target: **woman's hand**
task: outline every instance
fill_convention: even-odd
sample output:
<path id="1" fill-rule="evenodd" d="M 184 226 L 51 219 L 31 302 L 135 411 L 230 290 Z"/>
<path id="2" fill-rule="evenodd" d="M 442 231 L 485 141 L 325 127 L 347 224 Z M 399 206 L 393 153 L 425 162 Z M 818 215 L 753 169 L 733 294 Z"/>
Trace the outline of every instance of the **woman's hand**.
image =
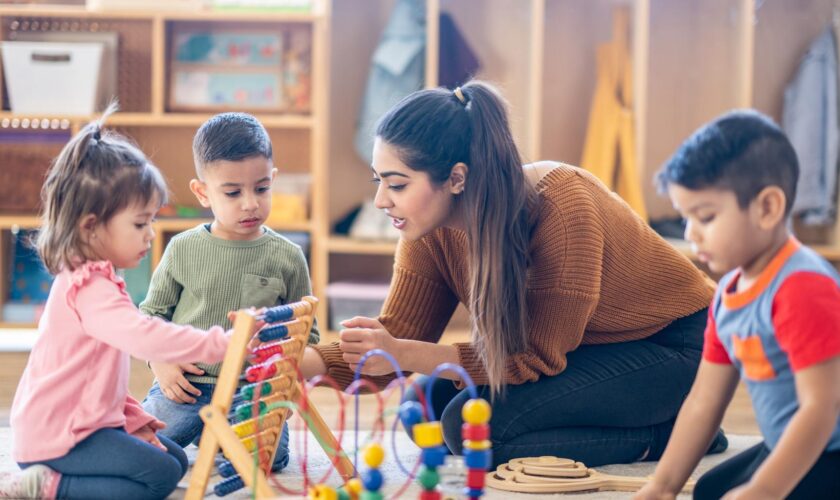
<path id="1" fill-rule="evenodd" d="M 341 323 L 344 328 L 340 333 L 340 340 L 339 347 L 343 353 L 343 358 L 350 366 L 352 370 L 356 369 L 361 358 L 369 351 L 375 349 L 382 349 L 396 358 L 400 362 L 399 355 L 400 341 L 392 336 L 377 319 L 358 316 L 351 319 L 346 320 Z M 362 370 L 362 374 L 375 376 L 389 374 L 394 372 L 394 367 L 386 358 L 379 356 L 374 356 L 367 359 Z"/>
<path id="2" fill-rule="evenodd" d="M 131 435 L 158 448 L 165 452 L 167 451 L 166 446 L 162 444 L 156 434 L 156 432 L 165 428 L 166 424 L 156 419 L 155 419 L 135 431 Z"/>
<path id="3" fill-rule="evenodd" d="M 196 375 L 203 375 L 204 371 L 195 365 L 190 363 L 179 364 L 161 363 L 151 362 L 150 366 L 158 382 L 159 387 L 166 398 L 180 404 L 194 404 L 197 400 L 192 396 L 201 396 L 201 391 L 190 383 L 188 379 L 184 376 L 184 371 Z"/>

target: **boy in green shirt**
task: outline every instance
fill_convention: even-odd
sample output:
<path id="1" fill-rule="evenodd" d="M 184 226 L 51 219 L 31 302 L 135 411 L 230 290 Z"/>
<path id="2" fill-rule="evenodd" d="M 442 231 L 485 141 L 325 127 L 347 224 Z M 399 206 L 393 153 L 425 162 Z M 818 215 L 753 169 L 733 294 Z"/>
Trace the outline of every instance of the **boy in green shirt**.
<path id="1" fill-rule="evenodd" d="M 260 308 L 298 301 L 312 292 L 306 260 L 300 247 L 263 225 L 271 210 L 271 185 L 277 171 L 273 165 L 270 139 L 264 127 L 252 116 L 242 113 L 224 113 L 212 117 L 199 128 L 192 144 L 197 178 L 190 181 L 190 188 L 203 207 L 210 207 L 214 215 L 213 223 L 204 224 L 175 236 L 168 245 L 152 279 L 147 297 L 139 306 L 143 312 L 180 324 L 186 324 L 205 329 L 216 324 L 231 328 L 227 312 L 250 307 Z M 168 425 L 160 433 L 184 447 L 201 435 L 203 424 L 198 411 L 210 401 L 221 365 L 150 363 L 156 380 L 143 403 L 143 409 Z M 288 426 L 284 426 L 272 470 L 279 471 L 287 465 L 289 458 Z M 318 327 L 314 324 L 308 341 L 316 344 L 319 339 Z"/>

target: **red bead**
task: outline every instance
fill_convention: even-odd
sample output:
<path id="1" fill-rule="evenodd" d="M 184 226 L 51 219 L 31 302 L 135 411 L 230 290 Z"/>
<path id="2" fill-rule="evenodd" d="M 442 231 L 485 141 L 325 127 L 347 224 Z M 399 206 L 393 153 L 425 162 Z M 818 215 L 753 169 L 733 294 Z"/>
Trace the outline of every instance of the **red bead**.
<path id="1" fill-rule="evenodd" d="M 420 500 L 441 500 L 442 498 L 441 492 L 436 490 L 429 491 L 424 489 L 420 494 Z"/>
<path id="2" fill-rule="evenodd" d="M 464 423 L 462 426 L 462 436 L 463 440 L 481 441 L 489 439 L 490 431 L 489 424 L 474 424 Z"/>
<path id="3" fill-rule="evenodd" d="M 467 471 L 467 476 L 465 484 L 467 488 L 474 489 L 483 489 L 485 484 L 485 479 L 487 471 L 480 469 L 471 469 Z"/>

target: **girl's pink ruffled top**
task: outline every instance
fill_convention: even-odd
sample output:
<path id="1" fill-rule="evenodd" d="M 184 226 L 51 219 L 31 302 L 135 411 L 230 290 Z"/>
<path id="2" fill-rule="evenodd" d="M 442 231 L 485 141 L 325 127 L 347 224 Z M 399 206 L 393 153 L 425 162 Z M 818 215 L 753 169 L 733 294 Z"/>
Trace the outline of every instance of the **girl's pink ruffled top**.
<path id="1" fill-rule="evenodd" d="M 85 262 L 72 271 L 66 269 L 57 275 L 38 326 L 39 337 L 31 353 L 12 405 L 13 459 L 19 462 L 41 461 L 63 456 L 77 444 L 98 429 L 123 427 L 130 434 L 154 420 L 128 392 L 130 357 L 159 362 L 217 362 L 223 359 L 230 337 L 220 326 L 206 331 L 143 315 L 132 302 L 125 289 L 125 284 L 108 261 Z"/>

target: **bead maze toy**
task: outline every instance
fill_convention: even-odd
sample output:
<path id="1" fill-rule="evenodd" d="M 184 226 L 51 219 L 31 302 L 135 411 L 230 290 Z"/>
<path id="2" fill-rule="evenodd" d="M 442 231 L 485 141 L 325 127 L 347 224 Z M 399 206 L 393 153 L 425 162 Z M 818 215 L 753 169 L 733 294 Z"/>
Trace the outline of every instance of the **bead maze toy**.
<path id="1" fill-rule="evenodd" d="M 448 370 L 457 372 L 465 383 L 471 396 L 462 409 L 463 424 L 462 431 L 467 478 L 462 494 L 471 500 L 480 498 L 484 493 L 485 475 L 492 462 L 492 454 L 488 423 L 491 415 L 491 406 L 483 399 L 479 398 L 475 385 L 464 369 L 456 364 L 445 363 L 438 366 L 430 376 L 433 381 L 442 371 Z M 410 481 L 416 479 L 422 489 L 419 500 L 442 500 L 443 496 L 438 486 L 440 478 L 438 470 L 448 452 L 444 444 L 441 423 L 437 421 L 431 403 L 431 392 L 433 384 L 429 382 L 424 395 L 418 393 L 422 402 L 408 401 L 401 404 L 399 410 L 400 419 L 406 427 L 411 429 L 415 441 L 422 450 L 420 461 L 422 468 L 418 474 L 408 471 L 400 464 Z M 358 478 L 354 478 L 337 491 L 324 484 L 317 485 L 309 491 L 310 500 L 381 500 L 385 497 L 381 491 L 385 479 L 379 468 L 384 458 L 384 450 L 379 443 L 374 442 L 366 446 L 363 453 L 363 458 L 367 467 Z M 404 389 L 405 379 L 395 359 L 385 351 L 374 349 L 365 354 L 356 368 L 355 379 L 347 391 L 358 395 L 358 389 L 364 382 L 360 377 L 365 361 L 372 356 L 384 356 L 393 366 L 398 378 L 385 390 L 390 390 L 396 382 Z M 392 498 L 403 498 L 402 493 L 408 485 L 404 485 Z M 395 458 L 400 462 L 395 450 Z"/>
<path id="2" fill-rule="evenodd" d="M 255 499 L 274 498 L 276 494 L 267 481 L 284 424 L 293 405 L 297 408 L 326 453 L 333 458 L 333 465 L 346 482 L 356 474 L 353 465 L 341 450 L 339 443 L 301 388 L 297 368 L 305 348 L 318 302 L 315 297 L 305 297 L 302 301 L 267 309 L 261 314 L 244 310 L 238 311 L 234 324 L 234 331 L 211 402 L 199 412 L 205 426 L 200 442 L 199 450 L 185 498 L 189 500 L 203 499 L 217 452 L 221 449 L 229 462 L 220 465 L 220 473 L 227 478 L 217 484 L 213 490 L 222 496 L 246 485 L 250 488 Z M 252 364 L 246 371 L 246 378 L 252 384 L 242 387 L 240 393 L 246 402 L 235 408 L 235 414 L 241 421 L 233 425 L 229 423 L 228 416 L 248 351 Z M 252 351 L 249 346 L 260 322 L 266 325 L 259 330 L 259 340 L 264 343 Z"/>
<path id="3" fill-rule="evenodd" d="M 640 477 L 607 475 L 586 467 L 583 463 L 568 459 L 550 456 L 515 459 L 498 466 L 496 470 L 487 474 L 486 482 L 489 487 L 506 491 L 525 493 L 566 493 L 590 491 L 638 491 L 648 482 L 650 478 Z M 692 493 L 694 485 L 694 481 L 688 481 L 681 493 Z"/>

